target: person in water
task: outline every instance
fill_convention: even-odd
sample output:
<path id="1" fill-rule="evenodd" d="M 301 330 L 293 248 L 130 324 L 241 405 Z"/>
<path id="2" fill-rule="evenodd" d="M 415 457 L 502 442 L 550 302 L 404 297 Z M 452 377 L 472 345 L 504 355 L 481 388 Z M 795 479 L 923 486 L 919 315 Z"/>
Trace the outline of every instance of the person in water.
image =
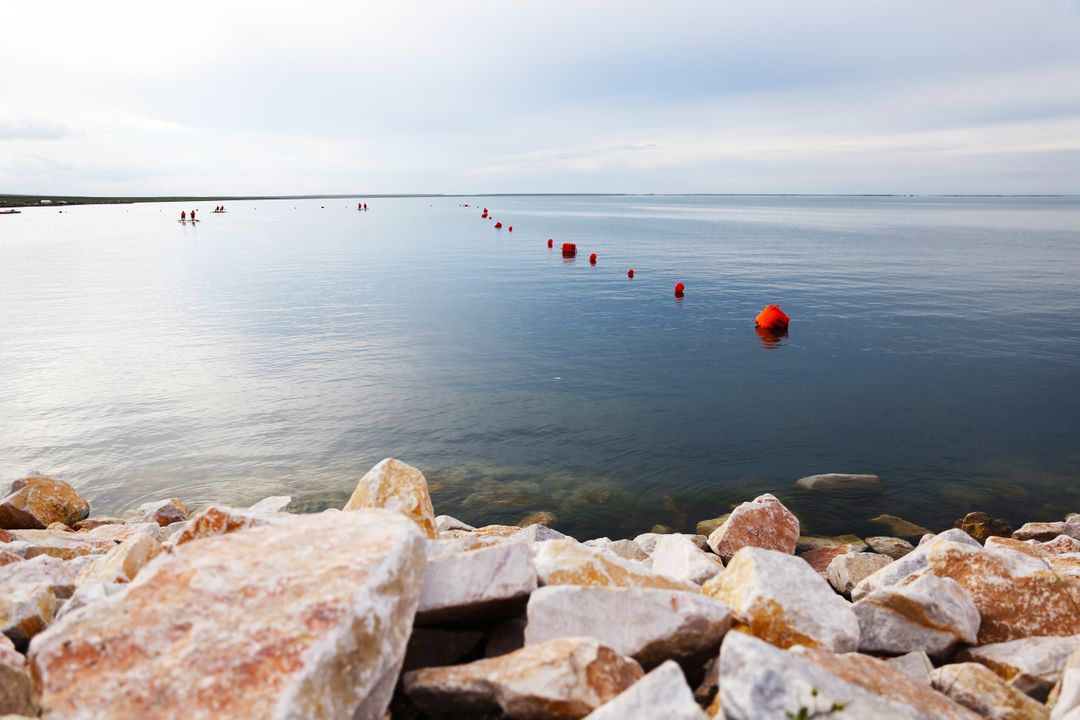
<path id="1" fill-rule="evenodd" d="M 181 214 L 181 221 L 185 221 L 186 219 L 186 211 L 182 211 Z"/>
<path id="2" fill-rule="evenodd" d="M 195 212 L 197 212 L 193 209 L 190 214 L 190 217 L 193 222 L 196 220 L 195 216 Z"/>

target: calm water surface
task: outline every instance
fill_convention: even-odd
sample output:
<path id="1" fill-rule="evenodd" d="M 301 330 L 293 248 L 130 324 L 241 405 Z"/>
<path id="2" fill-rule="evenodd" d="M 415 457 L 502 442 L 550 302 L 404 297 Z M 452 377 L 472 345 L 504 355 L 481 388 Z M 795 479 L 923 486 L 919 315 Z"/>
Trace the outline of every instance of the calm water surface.
<path id="1" fill-rule="evenodd" d="M 974 508 L 1012 519 L 1056 519 L 1080 506 L 1080 201 L 1074 198 L 995 199 L 673 197 L 372 199 L 366 214 L 346 200 L 231 202 L 228 215 L 203 214 L 198 227 L 176 224 L 180 204 L 31 209 L 0 219 L 0 480 L 9 481 L 35 469 L 69 480 L 90 498 L 97 514 L 117 512 L 143 500 L 175 495 L 195 506 L 212 501 L 240 504 L 287 492 L 311 510 L 342 503 L 364 471 L 387 455 L 421 466 L 431 482 L 436 509 L 474 523 L 513 522 L 535 509 L 556 512 L 559 528 L 582 537 L 632 535 L 660 522 L 682 530 L 764 490 L 775 493 L 799 514 L 808 532 L 879 532 L 868 518 L 886 511 L 939 530 Z M 884 488 L 877 493 L 824 495 L 792 487 L 802 475 L 827 472 L 877 472 Z M 774 343 L 755 334 L 752 318 L 767 303 L 779 303 L 793 319 L 789 336 Z M 497 231 L 461 202 L 487 207 L 514 231 Z M 579 259 L 564 261 L 557 250 L 563 240 L 578 243 Z M 671 286 L 682 280 L 687 297 L 676 301 Z"/>

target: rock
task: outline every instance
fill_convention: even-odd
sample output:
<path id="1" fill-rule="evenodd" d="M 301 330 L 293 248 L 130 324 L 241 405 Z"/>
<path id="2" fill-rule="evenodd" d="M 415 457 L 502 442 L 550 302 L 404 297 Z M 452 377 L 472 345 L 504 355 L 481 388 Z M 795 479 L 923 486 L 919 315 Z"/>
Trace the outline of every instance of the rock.
<path id="1" fill-rule="evenodd" d="M 154 522 L 161 526 L 166 526 L 176 522 L 182 522 L 189 518 L 188 510 L 182 502 L 176 498 L 154 501 L 142 504 L 125 514 L 125 519 L 130 522 Z"/>
<path id="2" fill-rule="evenodd" d="M 124 588 L 124 584 L 112 582 L 90 581 L 80 583 L 73 593 L 56 614 L 54 620 L 58 620 L 65 615 L 78 609 L 94 603 L 118 592 Z"/>
<path id="3" fill-rule="evenodd" d="M 178 546 L 195 540 L 227 534 L 240 530 L 270 524 L 277 523 L 274 515 L 265 513 L 257 513 L 244 509 L 212 505 L 197 513 L 187 523 L 178 524 L 180 528 L 164 542 L 168 546 Z"/>
<path id="4" fill-rule="evenodd" d="M 930 674 L 934 667 L 926 653 L 919 651 L 915 651 L 885 660 L 889 665 L 898 669 L 915 679 L 922 684 L 931 685 Z"/>
<path id="5" fill-rule="evenodd" d="M 827 581 L 837 592 L 849 597 L 854 587 L 864 579 L 892 562 L 891 558 L 885 555 L 867 552 L 852 552 L 835 557 L 829 564 L 825 573 Z"/>
<path id="6" fill-rule="evenodd" d="M 736 627 L 782 648 L 800 644 L 812 647 L 820 647 L 836 652 L 855 651 L 859 641 L 859 624 L 849 602 L 835 594 L 829 585 L 800 558 L 774 551 L 746 546 L 733 557 L 723 574 L 717 576 L 704 585 L 701 593 L 718 599 L 731 607 L 735 616 Z"/>
<path id="7" fill-rule="evenodd" d="M 717 517 L 700 521 L 696 525 L 695 530 L 697 534 L 707 537 L 714 531 L 726 522 L 732 513 L 727 513 Z"/>
<path id="8" fill-rule="evenodd" d="M 537 586 L 537 576 L 529 547 L 519 543 L 505 543 L 475 550 L 444 555 L 429 559 L 423 581 L 416 621 L 421 624 L 435 624 L 516 614 L 522 609 L 529 595 Z"/>
<path id="9" fill-rule="evenodd" d="M 89 516 L 90 504 L 68 483 L 35 473 L 14 482 L 8 495 L 0 500 L 0 528 L 11 529 L 44 529 L 56 521 L 69 526 Z"/>
<path id="10" fill-rule="evenodd" d="M 616 587 L 651 587 L 682 590 L 697 590 L 695 585 L 658 574 L 642 563 L 626 560 L 607 552 L 585 546 L 569 539 L 538 543 L 532 546 L 534 562 L 541 585 L 598 585 Z"/>
<path id="11" fill-rule="evenodd" d="M 142 568 L 162 551 L 162 546 L 150 533 L 143 533 L 126 539 L 108 553 L 97 558 L 79 572 L 78 582 L 126 583 L 131 581 Z"/>
<path id="12" fill-rule="evenodd" d="M 726 522 L 709 536 L 708 545 L 727 563 L 742 547 L 756 547 L 790 554 L 794 553 L 800 530 L 798 519 L 778 500 L 770 494 L 764 494 L 737 507 Z"/>
<path id="13" fill-rule="evenodd" d="M 287 495 L 280 496 L 271 496 L 263 499 L 248 508 L 248 511 L 252 513 L 281 513 L 288 512 L 291 507 L 293 498 Z"/>
<path id="14" fill-rule="evenodd" d="M 955 527 L 966 532 L 979 542 L 984 542 L 990 536 L 1010 537 L 1013 531 L 1012 526 L 1006 521 L 1000 518 L 995 518 L 984 512 L 971 512 L 955 522 Z"/>
<path id="15" fill-rule="evenodd" d="M 86 533 L 60 532 L 49 530 L 16 530 L 12 532 L 16 538 L 14 542 L 8 543 L 6 549 L 27 559 L 45 555 L 61 560 L 68 560 L 87 555 L 101 555 L 111 551 L 117 544 L 113 540 L 93 537 Z"/>
<path id="16" fill-rule="evenodd" d="M 554 720 L 581 718 L 611 700 L 642 677 L 642 670 L 636 662 L 590 638 L 565 638 L 523 648 L 510 654 L 462 665 L 417 670 L 404 674 L 403 689 L 411 701 L 423 711 L 433 715 L 455 714 L 475 717 L 487 712 L 501 712 L 508 718 L 548 718 Z"/>
<path id="17" fill-rule="evenodd" d="M 817 547 L 800 554 L 799 557 L 805 561 L 816 572 L 823 577 L 827 579 L 827 570 L 832 561 L 838 557 L 851 553 L 857 554 L 850 545 L 836 545 L 825 547 Z"/>
<path id="18" fill-rule="evenodd" d="M 911 580 L 880 589 L 864 597 L 853 605 L 860 627 L 859 651 L 897 655 L 921 650 L 931 656 L 944 656 L 960 642 L 971 644 L 975 643 L 980 623 L 980 616 L 975 603 L 965 590 L 954 580 L 924 573 Z"/>
<path id="19" fill-rule="evenodd" d="M 1048 703 L 1052 705 L 1051 717 L 1055 720 L 1073 720 L 1080 708 L 1080 649 L 1070 655 L 1062 669 L 1061 678 L 1051 693 Z"/>
<path id="20" fill-rule="evenodd" d="M 607 551 L 625 559 L 640 562 L 645 562 L 649 560 L 649 555 L 634 541 L 625 539 L 613 541 L 606 537 L 587 541 L 583 544 L 587 546 Z"/>
<path id="21" fill-rule="evenodd" d="M 522 531 L 521 527 L 514 525 L 488 525 L 477 528 L 469 533 L 471 536 L 480 538 L 489 537 L 497 537 L 508 538 Z"/>
<path id="22" fill-rule="evenodd" d="M 506 619 L 496 624 L 489 632 L 484 655 L 489 658 L 507 654 L 523 648 L 525 641 L 524 637 L 527 620 L 523 617 Z"/>
<path id="23" fill-rule="evenodd" d="M 977 663 L 961 663 L 943 666 L 931 672 L 932 687 L 956 702 L 987 718 L 994 720 L 1049 720 L 1049 712 L 1047 708 L 1013 687 L 1008 685 L 989 669 Z"/>
<path id="24" fill-rule="evenodd" d="M 866 542 L 855 535 L 846 534 L 831 536 L 800 536 L 796 545 L 796 553 L 803 553 L 820 548 L 831 548 L 841 546 L 847 547 L 854 552 L 864 552 L 870 549 Z"/>
<path id="25" fill-rule="evenodd" d="M 540 524 L 532 524 L 511 535 L 509 539 L 516 542 L 530 543 L 566 539 L 567 536 L 557 531 Z"/>
<path id="26" fill-rule="evenodd" d="M 155 522 L 134 522 L 132 523 L 103 525 L 92 529 L 75 533 L 72 537 L 89 540 L 107 540 L 116 543 L 120 543 L 132 537 L 147 534 L 159 540 L 166 529 Z"/>
<path id="27" fill-rule="evenodd" d="M 827 718 L 831 720 L 903 719 L 908 720 L 978 720 L 978 716 L 883 661 L 859 654 L 838 655 L 802 647 L 785 651 L 747 635 L 733 632 L 727 635 L 720 652 L 720 702 L 725 720 L 780 720 L 796 718 Z"/>
<path id="28" fill-rule="evenodd" d="M 1075 553 L 1080 552 L 1080 541 L 1067 535 L 1060 535 L 1052 540 L 1039 543 L 1035 545 L 1042 552 L 1048 554 L 1058 554 Z"/>
<path id="29" fill-rule="evenodd" d="M 402 667 L 402 672 L 427 667 L 437 667 L 455 664 L 475 653 L 484 637 L 483 633 L 473 630 L 456 631 L 433 628 L 414 628 L 408 642 Z"/>
<path id="30" fill-rule="evenodd" d="M 457 530 L 458 531 L 470 532 L 476 529 L 476 528 L 448 515 L 440 515 L 435 518 L 436 527 L 440 534 L 446 532 Z"/>
<path id="31" fill-rule="evenodd" d="M 15 536 L 10 532 L 4 528 L 0 528 L 0 543 L 7 543 L 15 541 Z"/>
<path id="32" fill-rule="evenodd" d="M 928 545 L 926 572 L 955 580 L 969 593 L 977 606 L 982 619 L 978 635 L 980 645 L 1037 636 L 1080 635 L 1080 610 L 1074 590 L 1044 560 L 1005 547 L 933 542 Z"/>
<path id="33" fill-rule="evenodd" d="M 588 715 L 586 720 L 626 720 L 636 718 L 644 720 L 651 718 L 670 720 L 707 720 L 707 716 L 697 704 L 681 670 L 675 662 L 667 661 L 646 675 L 616 697 Z"/>
<path id="34" fill-rule="evenodd" d="M 71 526 L 75 531 L 92 530 L 104 525 L 117 524 L 123 525 L 126 521 L 121 518 L 103 516 L 99 516 L 78 521 Z"/>
<path id="35" fill-rule="evenodd" d="M 649 532 L 636 536 L 633 541 L 647 554 L 651 556 L 655 548 L 656 544 L 660 539 L 674 533 L 661 533 Z M 704 551 L 709 551 L 710 549 L 707 543 L 707 537 L 700 535 L 678 534 L 689 539 Z"/>
<path id="36" fill-rule="evenodd" d="M 435 539 L 439 537 L 427 482 L 420 470 L 393 458 L 387 458 L 377 464 L 363 476 L 343 509 L 349 511 L 364 508 L 384 508 L 400 512 L 413 520 L 428 538 Z"/>
<path id="37" fill-rule="evenodd" d="M 673 528 L 662 524 L 655 524 L 650 530 L 651 533 L 658 534 L 669 534 L 673 532 Z"/>
<path id="38" fill-rule="evenodd" d="M 1052 688 L 1060 679 L 1070 655 L 1080 648 L 1080 636 L 1065 636 L 1061 637 L 1034 637 L 1000 643 L 995 643 L 966 649 L 959 655 L 959 659 L 984 665 L 1022 692 L 1042 702 L 1046 699 Z"/>
<path id="39" fill-rule="evenodd" d="M 719 557 L 704 552 L 693 542 L 684 535 L 674 534 L 660 537 L 651 555 L 651 566 L 654 572 L 679 580 L 698 584 L 702 584 L 724 570 L 723 564 Z"/>
<path id="40" fill-rule="evenodd" d="M 33 639 L 29 659 L 41 692 L 41 705 L 47 717 L 73 717 L 87 713 L 110 718 L 275 717 L 331 717 L 382 718 L 389 702 L 412 627 L 425 564 L 423 537 L 413 522 L 391 511 L 364 510 L 310 515 L 279 514 L 273 523 L 179 545 L 152 561 L 123 591 L 73 612 Z"/>
<path id="41" fill-rule="evenodd" d="M 523 528 L 533 525 L 551 526 L 557 521 L 557 517 L 554 513 L 547 511 L 538 511 L 530 514 L 521 519 L 516 525 Z"/>
<path id="42" fill-rule="evenodd" d="M 869 521 L 883 526 L 895 535 L 903 537 L 920 537 L 932 531 L 891 514 L 883 514 L 870 519 Z"/>
<path id="43" fill-rule="evenodd" d="M 451 554 L 476 550 L 483 548 L 507 544 L 510 540 L 503 538 L 488 538 L 474 537 L 470 535 L 465 535 L 460 537 L 432 540 L 428 540 L 426 544 L 426 553 L 429 560 Z"/>
<path id="44" fill-rule="evenodd" d="M 52 622 L 64 599 L 70 597 L 75 588 L 76 572 L 67 564 L 52 557 L 44 556 L 0 567 L 0 632 L 12 640 L 18 648 L 23 649 L 32 637 L 43 630 Z"/>
<path id="45" fill-rule="evenodd" d="M 25 658 L 15 648 L 12 641 L 0 633 L 0 714 L 23 714 L 36 716 L 37 712 L 33 683 L 28 671 Z"/>
<path id="46" fill-rule="evenodd" d="M 854 474 L 829 473 L 809 476 L 801 478 L 794 483 L 798 486 L 807 490 L 824 491 L 877 490 L 881 487 L 880 479 L 877 475 L 869 474 Z"/>
<path id="47" fill-rule="evenodd" d="M 938 543 L 954 543 L 982 549 L 980 545 L 966 533 L 957 529 L 949 529 L 933 537 L 910 553 L 884 567 L 865 578 L 852 589 L 851 598 L 856 601 L 880 588 L 897 584 L 915 572 L 925 569 L 927 565 L 927 554 L 932 546 Z"/>
<path id="48" fill-rule="evenodd" d="M 0 548 L 0 566 L 2 566 L 16 562 L 22 561 L 24 559 L 22 556 L 18 555 L 11 551 Z"/>
<path id="49" fill-rule="evenodd" d="M 1065 535 L 1073 538 L 1080 539 L 1080 523 L 1064 522 L 1033 522 L 1025 524 L 1011 534 L 1013 538 L 1019 540 L 1033 540 L 1041 542 L 1052 541 L 1060 535 Z"/>
<path id="50" fill-rule="evenodd" d="M 895 560 L 898 560 L 914 550 L 914 546 L 907 541 L 899 538 L 883 536 L 866 537 L 866 542 L 872 551 L 889 557 Z"/>
<path id="51" fill-rule="evenodd" d="M 691 592 L 648 588 L 621 588 L 562 585 L 540 588 L 529 599 L 525 632 L 526 647 L 561 637 L 590 636 L 624 655 L 631 656 L 648 669 L 668 659 L 682 660 L 715 654 L 723 636 L 731 625 L 731 609 L 715 599 Z"/>

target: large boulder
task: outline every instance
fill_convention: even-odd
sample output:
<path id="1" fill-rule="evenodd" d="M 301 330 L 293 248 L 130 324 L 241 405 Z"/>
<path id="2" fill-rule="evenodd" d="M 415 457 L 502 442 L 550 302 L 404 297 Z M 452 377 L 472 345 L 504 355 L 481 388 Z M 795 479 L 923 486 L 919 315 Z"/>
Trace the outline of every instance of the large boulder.
<path id="1" fill-rule="evenodd" d="M 985 665 L 999 676 L 1021 691 L 1043 702 L 1059 679 L 1071 654 L 1080 648 L 1080 635 L 1054 637 L 1035 637 L 969 648 L 960 653 L 960 659 Z"/>
<path id="2" fill-rule="evenodd" d="M 927 567 L 927 555 L 932 547 L 940 543 L 955 543 L 981 549 L 981 545 L 966 533 L 957 529 L 951 529 L 943 532 L 920 544 L 916 549 L 868 576 L 856 585 L 851 592 L 852 599 L 856 601 L 876 590 L 899 583 L 914 573 L 923 570 Z"/>
<path id="3" fill-rule="evenodd" d="M 153 522 L 163 527 L 173 523 L 185 521 L 189 518 L 189 511 L 180 499 L 176 498 L 167 499 L 147 502 L 140 505 L 124 514 L 125 519 L 131 522 Z"/>
<path id="4" fill-rule="evenodd" d="M 772 494 L 764 494 L 749 502 L 743 503 L 733 510 L 728 520 L 708 537 L 708 545 L 727 563 L 739 549 L 746 547 L 756 547 L 790 554 L 794 553 L 800 533 L 799 520 Z"/>
<path id="5" fill-rule="evenodd" d="M 11 640 L 0 633 L 0 715 L 9 713 L 14 714 L 36 715 L 36 696 L 25 658 L 21 653 L 17 652 Z"/>
<path id="6" fill-rule="evenodd" d="M 44 556 L 0 567 L 0 632 L 9 638 L 20 648 L 24 648 L 33 636 L 45 629 L 53 620 L 64 600 L 70 597 L 75 589 L 77 572 L 71 565 L 51 557 Z"/>
<path id="7" fill-rule="evenodd" d="M 953 580 L 923 573 L 904 583 L 879 589 L 856 602 L 853 607 L 860 628 L 859 651 L 898 655 L 920 650 L 931 656 L 941 656 L 950 652 L 959 643 L 973 644 L 976 640 L 980 622 L 978 609 L 969 594 Z"/>
<path id="8" fill-rule="evenodd" d="M 668 720 L 708 720 L 707 716 L 697 704 L 681 670 L 675 662 L 668 661 L 653 670 L 615 698 L 588 715 L 586 720 L 622 720 L 654 718 Z"/>
<path id="9" fill-rule="evenodd" d="M 507 614 L 516 614 L 524 605 L 529 595 L 537 586 L 537 577 L 529 547 L 519 543 L 503 543 L 474 550 L 438 556 L 428 561 L 418 607 L 417 622 L 422 624 L 466 621 L 472 619 L 497 617 Z"/>
<path id="10" fill-rule="evenodd" d="M 869 656 L 854 654 L 839 655 L 802 647 L 784 651 L 745 634 L 732 632 L 726 637 L 720 652 L 720 702 L 725 720 L 790 720 L 794 718 L 827 718 L 831 720 L 978 720 L 979 716 L 927 687 L 900 670 Z"/>
<path id="11" fill-rule="evenodd" d="M 892 562 L 891 558 L 885 555 L 867 552 L 852 552 L 835 557 L 827 566 L 825 575 L 827 580 L 834 589 L 845 596 L 849 596 L 856 585 L 866 578 Z"/>
<path id="12" fill-rule="evenodd" d="M 1049 709 L 1008 684 L 983 665 L 976 663 L 960 663 L 943 666 L 931 672 L 932 686 L 956 702 L 991 720 L 1048 720 L 1050 715 Z"/>
<path id="13" fill-rule="evenodd" d="M 427 482 L 420 470 L 396 459 L 387 458 L 377 464 L 363 476 L 343 509 L 349 511 L 364 508 L 384 508 L 397 511 L 412 519 L 428 538 L 437 539 L 439 535 Z"/>
<path id="14" fill-rule="evenodd" d="M 91 507 L 70 484 L 34 472 L 29 476 L 13 482 L 9 495 L 0 499 L 0 528 L 11 529 L 44 529 L 56 521 L 70 526 L 87 517 Z"/>
<path id="15" fill-rule="evenodd" d="M 417 670 L 405 674 L 403 680 L 404 691 L 411 701 L 423 711 L 438 716 L 446 714 L 469 717 L 499 712 L 508 718 L 529 718 L 553 720 L 577 720 L 614 698 L 641 678 L 643 674 L 639 664 L 591 638 L 563 638 L 525 647 L 512 653 L 461 665 Z"/>
<path id="16" fill-rule="evenodd" d="M 885 528 L 894 535 L 902 537 L 920 537 L 931 532 L 926 528 L 894 515 L 888 514 L 882 514 L 870 519 L 870 522 L 880 525 Z"/>
<path id="17" fill-rule="evenodd" d="M 678 590 L 561 585 L 541 588 L 532 594 L 528 603 L 525 641 L 528 646 L 563 637 L 588 636 L 597 639 L 622 654 L 632 656 L 646 668 L 653 667 L 668 659 L 680 660 L 714 655 L 731 623 L 731 610 L 723 603 L 700 594 Z"/>
<path id="18" fill-rule="evenodd" d="M 654 572 L 683 581 L 701 584 L 723 571 L 724 565 L 718 556 L 703 551 L 685 535 L 671 534 L 659 538 L 651 554 L 651 566 Z"/>
<path id="19" fill-rule="evenodd" d="M 532 546 L 535 566 L 538 573 L 541 585 L 598 585 L 614 587 L 651 587 L 684 590 L 696 590 L 697 586 L 692 583 L 678 580 L 656 573 L 642 563 L 624 559 L 605 551 L 585 546 L 571 539 L 538 543 Z"/>
<path id="20" fill-rule="evenodd" d="M 823 578 L 798 557 L 760 548 L 746 547 L 735 554 L 723 574 L 717 576 L 703 586 L 702 593 L 715 598 L 732 608 L 737 627 L 783 649 L 798 644 L 841 652 L 855 651 L 859 641 L 859 624 L 849 602 L 836 594 Z"/>
<path id="21" fill-rule="evenodd" d="M 333 717 L 382 718 L 390 699 L 412 627 L 425 565 L 423 536 L 409 519 L 389 511 L 371 510 L 317 515 L 281 515 L 276 522 L 178 545 L 146 566 L 124 590 L 66 615 L 34 639 L 29 654 L 45 717 L 174 718 L 221 717 L 326 718 Z"/>

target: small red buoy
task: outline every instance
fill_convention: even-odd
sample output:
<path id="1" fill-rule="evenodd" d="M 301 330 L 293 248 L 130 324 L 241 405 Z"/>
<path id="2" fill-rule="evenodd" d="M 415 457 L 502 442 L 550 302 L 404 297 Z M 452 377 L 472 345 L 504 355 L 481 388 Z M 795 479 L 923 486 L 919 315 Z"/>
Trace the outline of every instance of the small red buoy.
<path id="1" fill-rule="evenodd" d="M 497 221 L 494 226 L 496 229 L 500 229 L 502 228 L 502 224 L 501 221 Z"/>
<path id="2" fill-rule="evenodd" d="M 553 239 L 548 238 L 547 245 L 548 248 L 552 248 L 553 246 Z"/>
<path id="3" fill-rule="evenodd" d="M 633 268 L 629 268 L 627 272 L 627 277 L 631 279 L 633 278 L 635 273 Z"/>
<path id="4" fill-rule="evenodd" d="M 777 331 L 786 330 L 790 321 L 789 317 L 782 311 L 778 305 L 768 305 L 761 311 L 755 319 L 755 326 L 762 329 L 773 331 Z"/>
<path id="5" fill-rule="evenodd" d="M 572 258 L 576 256 L 576 244 L 572 243 L 563 243 L 562 248 L 562 256 L 565 258 Z"/>
<path id="6" fill-rule="evenodd" d="M 674 291 L 675 297 L 680 298 L 684 296 L 685 287 L 682 282 L 677 282 L 674 287 Z"/>
<path id="7" fill-rule="evenodd" d="M 508 232 L 512 232 L 513 228 L 513 226 L 508 226 Z"/>
<path id="8" fill-rule="evenodd" d="M 589 261 L 591 265 L 595 265 L 597 261 L 597 255 L 596 253 L 592 253 L 589 258 Z"/>

